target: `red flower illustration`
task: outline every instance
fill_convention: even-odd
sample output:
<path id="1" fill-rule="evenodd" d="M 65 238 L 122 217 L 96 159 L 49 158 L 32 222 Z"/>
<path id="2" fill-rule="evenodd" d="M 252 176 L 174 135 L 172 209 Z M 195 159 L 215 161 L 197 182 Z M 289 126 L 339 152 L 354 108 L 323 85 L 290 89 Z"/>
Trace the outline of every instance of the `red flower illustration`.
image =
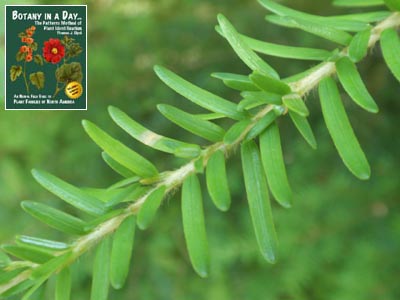
<path id="1" fill-rule="evenodd" d="M 20 52 L 23 53 L 28 52 L 28 49 L 30 49 L 26 46 L 24 45 L 20 47 Z"/>
<path id="2" fill-rule="evenodd" d="M 43 52 L 43 56 L 47 62 L 52 62 L 50 63 L 57 64 L 65 55 L 65 49 L 63 45 L 61 43 L 59 39 L 54 39 L 50 38 L 48 41 L 44 42 Z"/>

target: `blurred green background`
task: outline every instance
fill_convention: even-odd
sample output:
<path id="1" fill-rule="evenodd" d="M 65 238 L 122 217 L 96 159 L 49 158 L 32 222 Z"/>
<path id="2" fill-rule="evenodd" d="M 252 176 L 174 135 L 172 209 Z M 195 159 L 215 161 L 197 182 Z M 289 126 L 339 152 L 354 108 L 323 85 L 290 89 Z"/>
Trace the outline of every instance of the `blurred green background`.
<path id="1" fill-rule="evenodd" d="M 345 168 L 337 155 L 323 122 L 316 93 L 312 92 L 307 102 L 311 112 L 311 120 L 319 145 L 316 151 L 308 147 L 286 117 L 280 123 L 289 179 L 295 192 L 295 203 L 292 209 L 286 210 L 272 203 L 281 249 L 280 261 L 274 266 L 264 262 L 258 251 L 248 212 L 239 157 L 233 154 L 227 167 L 234 202 L 229 213 L 219 213 L 212 204 L 206 192 L 204 197 L 206 220 L 212 259 L 212 272 L 208 279 L 200 279 L 191 268 L 185 248 L 181 224 L 179 192 L 166 201 L 150 229 L 137 233 L 130 278 L 122 291 L 111 291 L 110 299 L 247 299 L 310 300 L 314 299 L 369 300 L 400 299 L 400 262 L 399 165 L 400 140 L 398 134 L 400 119 L 399 85 L 385 67 L 380 50 L 376 47 L 360 66 L 366 84 L 380 107 L 380 114 L 372 115 L 361 110 L 344 97 L 346 107 L 355 130 L 371 164 L 372 176 L 368 182 L 357 181 Z M 81 127 L 80 119 L 89 119 L 154 161 L 161 170 L 174 168 L 183 162 L 148 149 L 131 139 L 113 124 L 106 111 L 108 105 L 117 105 L 133 117 L 159 133 L 191 142 L 202 142 L 167 121 L 156 110 L 156 103 L 168 103 L 195 112 L 196 108 L 162 84 L 151 71 L 154 64 L 163 64 L 199 85 L 234 101 L 239 99 L 238 95 L 208 75 L 215 71 L 245 73 L 249 71 L 238 59 L 228 45 L 214 30 L 217 12 L 226 15 L 241 32 L 265 40 L 279 43 L 332 49 L 332 44 L 295 30 L 287 30 L 264 22 L 265 10 L 254 0 L 87 0 L 89 17 L 88 36 L 88 111 L 5 111 L 2 102 L 0 115 L 0 241 L 11 242 L 15 234 L 22 233 L 63 240 L 62 235 L 46 228 L 24 213 L 18 204 L 23 200 L 42 201 L 69 210 L 66 206 L 35 183 L 30 174 L 31 168 L 45 169 L 78 186 L 106 187 L 120 178 L 102 162 L 98 148 L 85 134 Z M 89 300 L 91 257 L 90 253 L 74 267 L 73 300 Z M 282 3 L 309 12 L 325 15 L 358 11 L 333 8 L 328 1 L 282 1 Z M 311 66 L 313 62 L 301 62 L 266 58 L 284 76 L 293 74 Z M 55 284 L 51 281 L 38 299 L 50 299 Z M 4 1 L 11 4 L 22 3 L 57 4 L 61 1 Z M 84 2 L 70 0 L 62 4 L 80 4 Z"/>

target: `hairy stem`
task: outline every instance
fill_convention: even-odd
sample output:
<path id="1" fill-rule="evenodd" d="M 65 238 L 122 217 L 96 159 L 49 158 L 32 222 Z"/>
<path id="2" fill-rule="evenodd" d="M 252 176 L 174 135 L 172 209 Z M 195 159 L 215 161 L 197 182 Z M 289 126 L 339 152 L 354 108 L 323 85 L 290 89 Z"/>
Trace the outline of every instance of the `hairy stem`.
<path id="1" fill-rule="evenodd" d="M 126 217 L 137 214 L 140 209 L 151 193 L 161 186 L 166 186 L 166 193 L 172 193 L 180 187 L 185 179 L 191 174 L 196 173 L 195 161 L 202 159 L 204 168 L 206 167 L 209 159 L 215 151 L 222 150 L 227 156 L 231 151 L 241 143 L 248 133 L 260 119 L 273 109 L 273 105 L 268 105 L 263 108 L 252 118 L 252 122 L 248 125 L 239 137 L 231 144 L 226 144 L 222 142 L 218 142 L 209 146 L 203 150 L 199 157 L 196 158 L 184 165 L 179 169 L 161 174 L 162 181 L 160 181 L 144 195 L 138 199 L 132 199 L 133 203 L 128 206 L 122 213 L 109 219 L 96 227 L 93 231 L 86 235 L 81 237 L 74 242 L 72 248 L 67 251 L 72 251 L 73 257 L 69 262 L 70 264 L 74 261 L 89 249 L 93 247 L 100 241 L 112 233 L 118 228 Z M 303 78 L 295 82 L 289 84 L 293 93 L 303 96 L 310 92 L 325 77 L 330 76 L 336 72 L 335 62 L 324 62 L 310 74 Z M 379 41 L 382 31 L 388 28 L 395 28 L 400 26 L 400 13 L 393 13 L 387 18 L 373 27 L 368 46 L 371 49 Z M 28 279 L 35 267 L 31 269 L 24 271 L 10 281 L 0 286 L 0 294 Z M 348 48 L 344 48 L 339 55 L 344 56 L 348 56 Z M 66 253 L 62 252 L 57 254 L 59 255 Z"/>

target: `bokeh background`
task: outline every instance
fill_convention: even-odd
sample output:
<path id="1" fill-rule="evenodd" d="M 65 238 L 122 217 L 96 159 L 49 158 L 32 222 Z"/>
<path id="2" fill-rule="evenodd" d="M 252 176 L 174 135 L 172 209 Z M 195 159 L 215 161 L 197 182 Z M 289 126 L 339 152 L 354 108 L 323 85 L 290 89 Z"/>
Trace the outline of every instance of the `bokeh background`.
<path id="1" fill-rule="evenodd" d="M 179 192 L 165 202 L 152 226 L 146 232 L 137 232 L 130 276 L 126 285 L 121 291 L 111 291 L 109 299 L 178 299 L 309 300 L 316 299 L 381 300 L 400 299 L 399 277 L 400 273 L 400 220 L 399 191 L 400 141 L 398 133 L 400 104 L 399 97 L 400 87 L 385 66 L 379 48 L 375 48 L 360 66 L 365 83 L 381 108 L 379 114 L 373 115 L 359 109 L 344 96 L 345 105 L 355 130 L 371 164 L 372 178 L 364 182 L 355 179 L 346 169 L 336 153 L 323 121 L 316 93 L 312 92 L 307 102 L 311 112 L 311 120 L 319 145 L 316 151 L 308 147 L 287 118 L 282 118 L 280 125 L 289 178 L 295 193 L 295 203 L 292 209 L 286 210 L 273 203 L 273 211 L 280 242 L 281 258 L 275 266 L 264 262 L 258 251 L 247 208 L 239 155 L 232 155 L 228 165 L 229 180 L 233 196 L 233 204 L 228 214 L 217 211 L 204 191 L 205 214 L 212 260 L 212 272 L 208 279 L 200 279 L 191 268 L 185 248 L 181 222 Z M 295 30 L 281 29 L 262 20 L 266 12 L 255 0 L 169 0 L 13 1 L 5 1 L 1 3 L 62 4 L 88 4 L 88 111 L 4 111 L 4 102 L 0 105 L 0 241 L 9 243 L 16 234 L 24 233 L 62 240 L 64 236 L 46 228 L 24 213 L 19 205 L 22 200 L 43 201 L 66 210 L 70 209 L 35 183 L 30 174 L 32 167 L 45 169 L 78 186 L 106 187 L 120 178 L 102 162 L 99 150 L 81 128 L 81 119 L 89 119 L 151 159 L 163 171 L 177 166 L 183 162 L 148 149 L 131 139 L 111 121 L 106 110 L 108 105 L 118 106 L 153 130 L 188 142 L 202 142 L 164 119 L 156 110 L 156 103 L 166 103 L 196 111 L 195 107 L 170 90 L 158 80 L 152 70 L 153 64 L 162 64 L 201 86 L 234 101 L 239 100 L 238 93 L 228 89 L 208 75 L 215 71 L 244 73 L 249 72 L 228 45 L 214 30 L 217 12 L 225 14 L 242 33 L 276 43 L 332 49 L 333 44 Z M 73 300 L 89 299 L 92 254 L 88 253 L 74 268 Z M 359 11 L 333 8 L 328 1 L 282 1 L 283 3 L 308 12 L 325 15 Z M 266 58 L 284 77 L 310 67 L 313 63 Z M 55 283 L 53 279 L 36 299 L 53 299 L 51 293 Z M 2 37 L 0 53 L 3 58 L 4 44 Z M 4 87 L 2 83 L 1 98 L 3 102 Z M 4 37 L 4 29 L 1 25 L 0 34 Z"/>

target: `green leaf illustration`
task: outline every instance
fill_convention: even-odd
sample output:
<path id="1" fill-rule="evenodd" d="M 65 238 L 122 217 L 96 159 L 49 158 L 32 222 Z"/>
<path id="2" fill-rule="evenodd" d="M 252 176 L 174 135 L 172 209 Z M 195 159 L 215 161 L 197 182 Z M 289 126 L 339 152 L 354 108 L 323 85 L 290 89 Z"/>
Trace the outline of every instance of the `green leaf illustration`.
<path id="1" fill-rule="evenodd" d="M 38 91 L 39 90 L 44 88 L 45 80 L 45 76 L 43 72 L 38 72 L 34 73 L 31 73 L 29 76 L 30 81 L 33 85 L 37 87 Z"/>
<path id="2" fill-rule="evenodd" d="M 83 77 L 82 68 L 81 64 L 77 62 L 73 62 L 71 63 L 65 63 L 63 64 L 56 70 L 55 75 L 58 82 L 66 83 L 74 81 L 82 82 Z"/>
<path id="3" fill-rule="evenodd" d="M 31 45 L 32 52 L 33 51 L 37 51 L 38 47 L 38 43 L 37 42 L 33 42 Z"/>
<path id="4" fill-rule="evenodd" d="M 39 65 L 42 66 L 44 62 L 43 59 L 43 57 L 41 55 L 37 54 L 33 57 L 34 62 Z"/>
<path id="5" fill-rule="evenodd" d="M 19 62 L 25 60 L 26 56 L 26 52 L 22 52 L 18 51 L 16 55 L 16 61 Z"/>
<path id="6" fill-rule="evenodd" d="M 15 81 L 22 73 L 23 69 L 22 66 L 17 65 L 13 65 L 12 67 L 11 65 L 10 72 L 10 77 L 11 81 Z"/>

